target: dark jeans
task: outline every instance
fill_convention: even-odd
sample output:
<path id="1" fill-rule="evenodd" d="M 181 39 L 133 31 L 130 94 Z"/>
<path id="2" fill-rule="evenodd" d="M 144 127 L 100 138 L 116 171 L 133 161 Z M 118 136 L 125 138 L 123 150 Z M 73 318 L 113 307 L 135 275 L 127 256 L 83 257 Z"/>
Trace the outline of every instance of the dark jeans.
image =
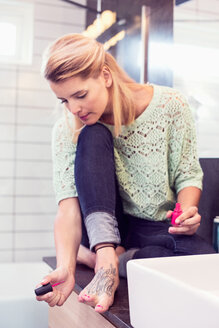
<path id="1" fill-rule="evenodd" d="M 121 238 L 121 245 L 127 249 L 134 248 L 139 248 L 140 250 L 136 252 L 134 258 L 142 258 L 185 255 L 203 254 L 214 253 L 214 248 L 196 234 L 191 236 L 169 234 L 168 231 L 170 224 L 168 220 L 160 222 L 137 218 L 123 213 L 121 200 L 119 194 L 116 178 L 114 157 L 113 140 L 111 133 L 106 127 L 98 123 L 91 126 L 87 126 L 80 132 L 77 148 L 75 163 L 75 178 L 79 201 L 83 218 L 82 227 L 83 235 L 82 240 L 82 244 L 87 247 L 103 242 L 110 242 L 119 243 L 118 233 Z M 105 219 L 103 214 L 106 213 Z"/>
<path id="2" fill-rule="evenodd" d="M 196 234 L 192 235 L 193 236 L 183 235 L 169 234 L 168 229 L 171 225 L 168 220 L 160 222 L 145 220 L 132 217 L 128 215 L 129 227 L 129 233 L 127 239 L 127 244 L 128 248 L 139 248 L 140 250 L 135 253 L 134 258 L 150 258 L 154 257 L 177 256 L 187 255 L 208 254 L 215 253 L 214 248 Z"/>

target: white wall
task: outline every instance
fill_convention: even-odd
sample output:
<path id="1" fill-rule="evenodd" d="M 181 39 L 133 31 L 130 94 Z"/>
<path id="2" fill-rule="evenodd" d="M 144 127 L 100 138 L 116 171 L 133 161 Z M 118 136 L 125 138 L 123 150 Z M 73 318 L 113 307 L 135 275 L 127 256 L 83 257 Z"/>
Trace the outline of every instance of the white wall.
<path id="1" fill-rule="evenodd" d="M 182 91 L 187 95 L 193 110 L 197 127 L 198 144 L 200 157 L 219 157 L 219 92 L 219 0 L 191 0 L 175 8 L 174 37 L 175 45 L 174 70 L 174 86 Z"/>
<path id="2" fill-rule="evenodd" d="M 29 66 L 0 65 L 0 228 L 0 262 L 40 260 L 44 256 L 55 255 L 53 236 L 53 223 L 56 211 L 56 207 L 52 185 L 51 140 L 51 130 L 55 119 L 54 112 L 56 101 L 47 84 L 40 76 L 41 55 L 48 43 L 63 34 L 73 32 L 80 32 L 84 29 L 85 21 L 85 10 L 66 3 L 60 0 L 32 0 L 35 5 L 34 35 L 34 51 L 33 64 Z M 219 157 L 219 120 L 218 101 L 219 79 L 218 64 L 214 65 L 214 59 L 219 50 L 219 0 L 192 0 L 184 4 L 176 7 L 174 28 L 175 44 L 184 45 L 184 51 L 174 57 L 174 85 L 189 97 L 194 113 L 197 125 L 200 157 Z M 200 56 L 192 54 L 192 46 L 198 46 Z M 77 0 L 77 2 L 85 3 L 85 0 Z M 210 54 L 204 51 L 211 49 Z"/>
<path id="3" fill-rule="evenodd" d="M 52 183 L 51 144 L 51 130 L 55 119 L 54 110 L 56 103 L 55 97 L 49 89 L 47 84 L 40 75 L 41 55 L 47 44 L 63 34 L 74 32 L 83 32 L 85 24 L 85 10 L 66 3 L 60 0 L 33 0 L 35 8 L 34 23 L 34 47 L 33 64 L 30 66 L 0 65 L 0 189 L 0 262 L 41 260 L 43 256 L 55 255 L 53 236 L 53 224 L 56 211 L 56 207 Z M 84 4 L 86 0 L 76 1 Z"/>

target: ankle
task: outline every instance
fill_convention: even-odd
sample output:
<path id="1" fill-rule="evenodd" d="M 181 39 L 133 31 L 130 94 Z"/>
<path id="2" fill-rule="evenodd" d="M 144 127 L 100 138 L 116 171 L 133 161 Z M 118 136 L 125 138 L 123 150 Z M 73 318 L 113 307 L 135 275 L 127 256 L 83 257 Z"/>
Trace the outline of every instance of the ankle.
<path id="1" fill-rule="evenodd" d="M 97 252 L 97 251 L 107 248 L 112 248 L 115 252 L 116 247 L 115 244 L 111 243 L 104 243 L 96 245 L 94 249 L 95 251 L 96 254 Z"/>
<path id="2" fill-rule="evenodd" d="M 96 260 L 95 271 L 96 272 L 101 268 L 109 269 L 108 268 L 112 265 L 118 272 L 119 260 L 119 259 L 114 249 L 109 247 L 110 248 L 103 248 L 97 252 L 96 256 Z"/>

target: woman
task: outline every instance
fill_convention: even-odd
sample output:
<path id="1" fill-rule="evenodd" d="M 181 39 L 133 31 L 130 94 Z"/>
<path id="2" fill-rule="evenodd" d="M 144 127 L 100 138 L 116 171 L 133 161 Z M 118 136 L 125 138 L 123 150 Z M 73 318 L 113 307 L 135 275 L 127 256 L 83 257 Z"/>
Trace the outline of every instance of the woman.
<path id="1" fill-rule="evenodd" d="M 113 57 L 105 51 L 100 43 L 78 34 L 71 34 L 62 37 L 54 42 L 47 51 L 43 68 L 44 76 L 48 81 L 52 90 L 70 113 L 57 122 L 53 131 L 53 146 L 54 180 L 57 202 L 59 206 L 54 228 L 57 257 L 57 268 L 43 280 L 43 284 L 65 281 L 51 292 L 36 299 L 46 301 L 50 306 L 62 305 L 73 290 L 76 261 L 82 262 L 95 270 L 95 275 L 92 281 L 79 295 L 79 301 L 94 307 L 97 312 L 105 312 L 113 303 L 114 295 L 119 283 L 119 269 L 122 276 L 126 275 L 126 262 L 132 258 L 140 258 L 197 254 L 214 252 L 213 248 L 195 234 L 200 224 L 201 217 L 198 212 L 198 203 L 201 195 L 202 175 L 196 152 L 195 130 L 189 107 L 183 96 L 177 91 L 170 88 L 147 84 L 143 85 L 134 82 L 118 65 Z M 183 212 L 178 218 L 177 225 L 171 227 L 170 218 L 176 201 L 181 204 Z"/>

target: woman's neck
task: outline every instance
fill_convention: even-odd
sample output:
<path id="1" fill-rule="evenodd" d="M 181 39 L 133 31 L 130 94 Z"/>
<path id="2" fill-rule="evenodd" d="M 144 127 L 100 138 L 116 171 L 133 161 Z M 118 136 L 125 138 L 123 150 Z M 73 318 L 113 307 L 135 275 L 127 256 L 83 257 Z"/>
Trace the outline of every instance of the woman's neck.
<path id="1" fill-rule="evenodd" d="M 135 112 L 135 119 L 141 115 L 146 109 L 150 103 L 153 96 L 153 87 L 149 85 L 142 85 L 142 88 L 137 89 L 139 90 L 132 90 L 134 103 L 136 107 Z M 100 120 L 101 121 L 106 124 L 113 125 L 114 125 L 113 112 L 111 108 L 111 111 L 108 107 L 108 109 L 102 116 Z"/>
<path id="2" fill-rule="evenodd" d="M 153 86 L 147 85 L 143 85 L 142 88 L 136 91 L 133 91 L 134 103 L 135 101 L 136 106 L 135 115 L 135 119 L 141 115 L 146 109 L 150 103 L 152 99 L 153 95 Z"/>

